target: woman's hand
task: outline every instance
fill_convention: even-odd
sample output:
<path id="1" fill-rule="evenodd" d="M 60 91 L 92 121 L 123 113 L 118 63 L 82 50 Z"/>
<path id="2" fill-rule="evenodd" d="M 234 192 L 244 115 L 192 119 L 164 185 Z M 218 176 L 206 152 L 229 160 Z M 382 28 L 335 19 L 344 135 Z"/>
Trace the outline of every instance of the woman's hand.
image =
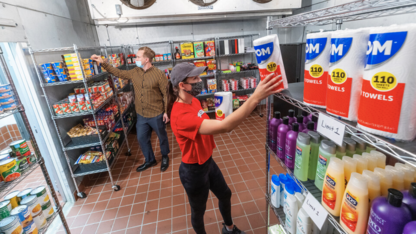
<path id="1" fill-rule="evenodd" d="M 273 90 L 277 87 L 283 82 L 281 75 L 277 76 L 273 73 L 267 76 L 264 80 L 260 82 L 252 96 L 252 98 L 254 98 L 259 102 L 264 99 L 270 95 L 281 92 L 284 89 Z M 281 79 L 280 80 L 280 81 L 277 80 Z"/>
<path id="2" fill-rule="evenodd" d="M 90 59 L 97 62 L 99 64 L 100 64 L 104 63 L 103 58 L 102 60 L 101 56 L 99 56 L 95 54 L 93 55 L 92 55 Z"/>

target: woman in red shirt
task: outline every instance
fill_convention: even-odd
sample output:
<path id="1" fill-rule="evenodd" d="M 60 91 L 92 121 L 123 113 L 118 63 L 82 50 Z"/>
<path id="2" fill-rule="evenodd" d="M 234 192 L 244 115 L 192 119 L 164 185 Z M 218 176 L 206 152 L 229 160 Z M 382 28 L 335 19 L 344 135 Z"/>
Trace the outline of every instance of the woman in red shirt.
<path id="1" fill-rule="evenodd" d="M 281 82 L 277 82 L 277 77 L 268 76 L 264 81 L 260 82 L 252 96 L 237 110 L 222 121 L 216 120 L 211 120 L 202 108 L 199 100 L 194 97 L 203 90 L 203 84 L 199 75 L 206 70 L 206 67 L 196 67 L 192 64 L 188 63 L 182 63 L 175 66 L 172 71 L 170 81 L 168 85 L 168 114 L 171 120 L 171 126 L 176 138 L 182 153 L 182 161 L 179 170 L 180 178 L 188 197 L 191 207 L 191 214 L 192 226 L 197 234 L 205 234 L 204 222 L 203 218 L 210 189 L 219 200 L 219 208 L 224 220 L 222 234 L 244 234 L 232 223 L 231 210 L 231 192 L 219 168 L 212 158 L 213 150 L 216 146 L 212 135 L 229 132 L 239 125 L 255 108 L 262 100 L 270 95 L 280 91 L 273 91 Z"/>

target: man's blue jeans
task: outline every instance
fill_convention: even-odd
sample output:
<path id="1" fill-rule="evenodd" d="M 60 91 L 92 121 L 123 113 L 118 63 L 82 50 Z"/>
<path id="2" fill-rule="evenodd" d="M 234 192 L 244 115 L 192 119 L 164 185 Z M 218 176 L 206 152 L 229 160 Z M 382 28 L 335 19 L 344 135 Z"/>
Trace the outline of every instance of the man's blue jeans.
<path id="1" fill-rule="evenodd" d="M 156 132 L 160 142 L 160 146 L 162 155 L 167 156 L 170 152 L 168 139 L 166 130 L 166 126 L 163 120 L 163 114 L 152 118 L 146 118 L 137 114 L 137 122 L 136 126 L 137 134 L 137 138 L 145 158 L 145 162 L 151 162 L 155 161 L 155 156 L 152 148 L 151 139 L 152 129 Z"/>

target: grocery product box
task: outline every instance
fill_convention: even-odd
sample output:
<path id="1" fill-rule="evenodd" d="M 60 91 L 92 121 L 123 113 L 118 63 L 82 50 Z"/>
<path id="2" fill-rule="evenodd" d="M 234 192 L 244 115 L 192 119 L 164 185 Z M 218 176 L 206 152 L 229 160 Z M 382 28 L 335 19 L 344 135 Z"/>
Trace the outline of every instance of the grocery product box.
<path id="1" fill-rule="evenodd" d="M 201 67 L 206 66 L 206 61 L 204 60 L 196 60 L 195 62 L 194 60 L 194 65 L 197 67 Z M 206 71 L 200 74 L 201 76 L 203 75 L 207 75 L 207 72 Z"/>
<path id="2" fill-rule="evenodd" d="M 187 43 L 182 43 L 180 44 L 181 50 L 181 55 L 182 59 L 187 59 L 194 58 L 194 52 L 193 43 L 191 42 L 185 42 Z"/>
<path id="3" fill-rule="evenodd" d="M 205 56 L 209 57 L 210 56 L 215 56 L 215 41 L 205 41 L 205 47 L 204 45 L 205 52 Z"/>
<path id="4" fill-rule="evenodd" d="M 195 58 L 200 58 L 205 56 L 204 49 L 204 43 L 202 42 L 194 42 L 194 50 Z"/>
<path id="5" fill-rule="evenodd" d="M 207 79 L 207 89 L 208 93 L 213 93 L 217 92 L 217 86 L 216 79 Z"/>

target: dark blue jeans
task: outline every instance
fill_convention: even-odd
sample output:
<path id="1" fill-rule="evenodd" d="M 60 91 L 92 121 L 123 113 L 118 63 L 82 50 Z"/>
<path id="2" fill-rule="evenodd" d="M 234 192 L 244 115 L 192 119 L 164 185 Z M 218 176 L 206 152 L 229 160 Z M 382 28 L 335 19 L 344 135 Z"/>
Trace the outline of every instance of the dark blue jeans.
<path id="1" fill-rule="evenodd" d="M 136 126 L 137 134 L 138 141 L 144 155 L 146 162 L 151 162 L 155 161 L 155 156 L 152 148 L 151 139 L 152 130 L 155 131 L 159 139 L 161 151 L 162 155 L 168 155 L 170 152 L 168 139 L 166 129 L 166 125 L 163 121 L 163 114 L 152 118 L 146 118 L 137 114 L 137 122 Z"/>

